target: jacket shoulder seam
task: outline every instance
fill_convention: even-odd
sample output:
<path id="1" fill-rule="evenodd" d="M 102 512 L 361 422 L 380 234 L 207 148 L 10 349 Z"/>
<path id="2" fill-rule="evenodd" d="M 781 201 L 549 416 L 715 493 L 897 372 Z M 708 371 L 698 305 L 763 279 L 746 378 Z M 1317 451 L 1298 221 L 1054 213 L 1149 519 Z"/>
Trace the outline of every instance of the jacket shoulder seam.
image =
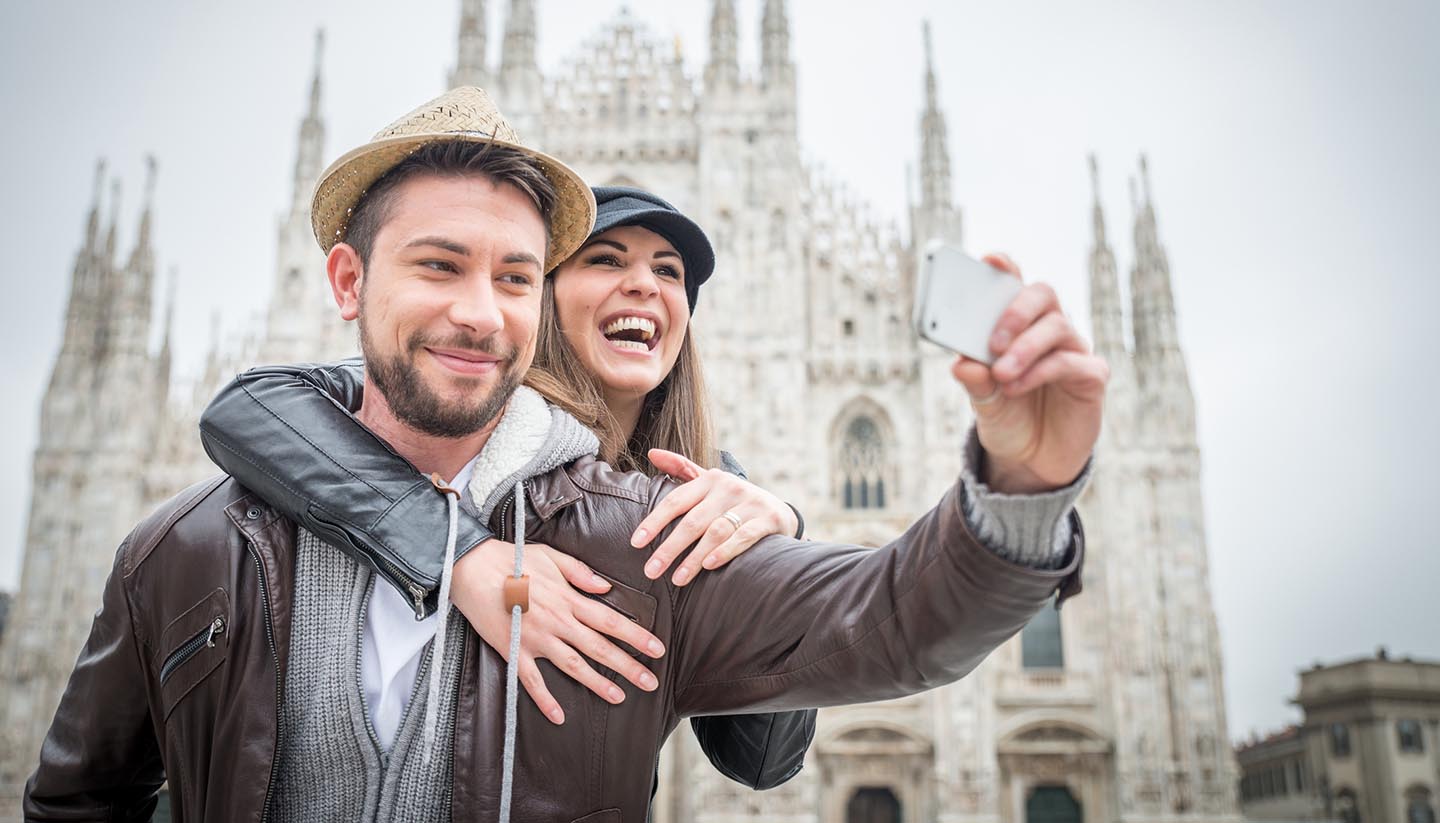
<path id="1" fill-rule="evenodd" d="M 171 503 L 168 510 L 153 531 L 138 542 L 133 539 L 145 530 L 164 509 L 159 510 L 140 523 L 125 540 L 121 550 L 125 553 L 124 576 L 128 578 L 148 556 L 151 551 L 168 535 L 178 521 L 193 510 L 231 478 L 227 475 L 219 475 L 195 488 L 189 496 Z"/>

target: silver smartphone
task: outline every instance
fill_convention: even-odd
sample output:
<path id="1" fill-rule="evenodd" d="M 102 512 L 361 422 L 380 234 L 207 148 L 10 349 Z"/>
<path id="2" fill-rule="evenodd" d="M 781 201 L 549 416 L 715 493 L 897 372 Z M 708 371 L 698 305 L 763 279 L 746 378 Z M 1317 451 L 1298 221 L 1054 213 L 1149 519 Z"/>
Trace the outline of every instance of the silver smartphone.
<path id="1" fill-rule="evenodd" d="M 921 262 L 913 315 L 914 326 L 920 337 L 985 364 L 992 364 L 989 340 L 1000 317 L 1022 288 L 1021 279 L 970 257 L 957 246 L 934 243 L 925 252 Z"/>

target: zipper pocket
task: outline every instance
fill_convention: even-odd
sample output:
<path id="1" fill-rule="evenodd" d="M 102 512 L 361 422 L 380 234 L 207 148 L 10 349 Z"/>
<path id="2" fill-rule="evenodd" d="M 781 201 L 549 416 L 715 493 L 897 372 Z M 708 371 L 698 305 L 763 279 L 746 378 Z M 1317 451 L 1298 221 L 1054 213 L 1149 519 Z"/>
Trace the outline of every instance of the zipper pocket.
<path id="1" fill-rule="evenodd" d="M 161 668 L 160 681 L 162 686 L 173 672 L 204 648 L 213 648 L 215 644 L 215 638 L 224 633 L 226 627 L 223 616 L 216 616 L 207 628 L 199 632 L 183 644 L 168 656 Z"/>

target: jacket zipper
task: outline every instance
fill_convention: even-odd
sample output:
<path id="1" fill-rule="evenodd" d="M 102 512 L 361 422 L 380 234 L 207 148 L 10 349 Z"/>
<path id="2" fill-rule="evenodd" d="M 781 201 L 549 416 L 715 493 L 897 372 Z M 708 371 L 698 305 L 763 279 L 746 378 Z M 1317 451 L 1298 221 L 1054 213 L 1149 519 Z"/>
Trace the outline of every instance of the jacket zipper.
<path id="1" fill-rule="evenodd" d="M 275 668 L 275 713 L 277 725 L 275 749 L 262 810 L 261 823 L 267 820 L 280 757 L 280 746 L 283 740 L 282 685 L 277 646 L 275 641 L 268 590 L 259 553 L 253 542 L 247 542 L 247 549 L 251 554 L 256 568 L 262 601 L 262 609 L 267 640 Z"/>
<path id="2" fill-rule="evenodd" d="M 427 615 L 425 604 L 427 589 L 395 563 L 377 553 L 368 553 L 349 547 L 344 544 L 336 544 L 362 562 L 376 561 L 377 571 L 409 596 L 417 621 L 424 619 Z M 321 523 L 334 527 L 328 519 L 320 517 L 312 507 L 311 516 Z"/>
<path id="3" fill-rule="evenodd" d="M 196 654 L 202 649 L 215 647 L 215 636 L 225 633 L 225 623 L 223 617 L 217 616 L 206 629 L 200 631 L 168 656 L 162 667 L 159 678 L 162 685 L 166 682 L 172 673 Z"/>
<path id="4" fill-rule="evenodd" d="M 422 620 L 427 616 L 425 601 L 427 593 L 425 588 L 413 580 L 395 565 L 385 558 L 376 556 L 382 566 L 380 570 L 392 583 L 396 583 L 408 593 L 415 612 L 416 621 Z"/>
<path id="5" fill-rule="evenodd" d="M 500 537 L 508 542 L 514 542 L 514 531 L 510 516 L 515 504 L 516 496 L 513 492 L 510 496 L 506 498 L 500 509 L 499 515 Z M 521 483 L 528 496 L 532 490 L 530 482 L 528 479 Z"/>

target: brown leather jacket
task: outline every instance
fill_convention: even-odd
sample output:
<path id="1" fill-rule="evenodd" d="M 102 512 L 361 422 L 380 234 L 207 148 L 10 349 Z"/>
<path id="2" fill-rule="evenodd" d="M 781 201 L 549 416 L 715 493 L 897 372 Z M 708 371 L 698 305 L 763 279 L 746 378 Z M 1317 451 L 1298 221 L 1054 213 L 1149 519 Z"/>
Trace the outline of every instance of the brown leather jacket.
<path id="1" fill-rule="evenodd" d="M 1013 565 L 979 545 L 968 532 L 956 487 L 897 540 L 877 550 L 769 537 L 719 571 L 706 573 L 684 588 L 645 578 L 641 570 L 650 553 L 629 548 L 628 537 L 646 512 L 674 485 L 665 479 L 618 473 L 589 457 L 528 481 L 528 537 L 584 559 L 616 585 L 602 599 L 659 636 L 668 652 L 650 664 L 661 684 L 654 694 L 629 690 L 625 702 L 613 707 L 542 662 L 548 685 L 566 710 L 567 723 L 556 728 L 527 700 L 520 700 L 513 820 L 600 823 L 645 820 L 659 746 L 682 718 L 690 714 L 801 708 L 891 698 L 935 687 L 963 677 L 1060 591 L 1061 599 L 1078 592 L 1083 540 L 1078 523 L 1064 569 L 1043 572 Z M 185 490 L 140 524 L 121 546 L 91 633 L 65 692 L 24 797 L 26 820 L 148 820 L 161 782 L 169 778 L 174 820 L 263 821 L 274 775 L 283 683 L 288 659 L 296 527 L 232 480 L 222 476 Z M 454 740 L 454 820 L 493 821 L 499 804 L 505 663 L 472 633 L 467 634 Z M 507 539 L 502 510 L 491 525 Z"/>

